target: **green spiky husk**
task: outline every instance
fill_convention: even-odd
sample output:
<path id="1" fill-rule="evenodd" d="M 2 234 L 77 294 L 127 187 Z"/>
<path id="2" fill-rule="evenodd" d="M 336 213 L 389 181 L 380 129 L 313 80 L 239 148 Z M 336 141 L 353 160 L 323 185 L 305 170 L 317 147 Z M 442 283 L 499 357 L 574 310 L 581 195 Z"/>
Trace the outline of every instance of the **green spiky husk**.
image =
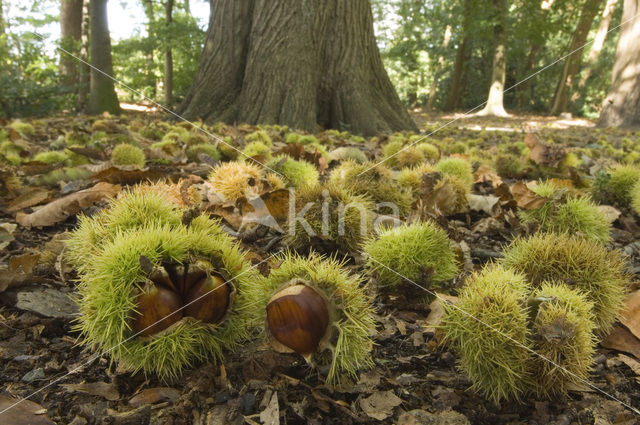
<path id="1" fill-rule="evenodd" d="M 539 286 L 545 281 L 553 281 L 566 284 L 583 292 L 594 305 L 594 319 L 598 331 L 602 336 L 608 332 L 619 315 L 623 306 L 624 293 L 628 284 L 628 277 L 624 270 L 624 261 L 620 252 L 614 250 L 610 251 L 597 242 L 562 234 L 548 234 L 540 233 L 527 238 L 516 239 L 505 251 L 501 263 L 518 271 L 525 273 L 534 285 Z"/>
<path id="2" fill-rule="evenodd" d="M 595 352 L 596 340 L 594 336 L 593 305 L 583 294 L 563 284 L 544 283 L 531 297 L 539 302 L 531 327 L 536 353 L 544 357 L 532 356 L 532 369 L 535 373 L 535 392 L 537 396 L 549 399 L 556 396 L 565 396 L 569 390 L 587 380 L 593 363 L 593 356 Z"/>
<path id="3" fill-rule="evenodd" d="M 640 167 L 633 165 L 617 165 L 609 170 L 605 173 L 602 172 L 597 175 L 593 185 L 592 192 L 595 199 L 599 201 L 608 202 L 614 201 L 623 206 L 629 206 L 631 199 L 631 194 L 633 186 L 640 180 Z"/>
<path id="4" fill-rule="evenodd" d="M 459 268 L 449 239 L 445 231 L 432 222 L 422 222 L 389 229 L 380 234 L 378 238 L 372 238 L 366 241 L 362 249 L 368 256 L 367 266 L 377 276 L 378 284 L 383 287 L 395 287 L 403 282 L 403 276 L 421 284 L 437 284 L 452 278 L 457 274 Z M 428 281 L 424 281 L 428 276 Z"/>
<path id="5" fill-rule="evenodd" d="M 357 373 L 360 369 L 371 368 L 374 364 L 371 355 L 373 344 L 370 334 L 375 330 L 374 311 L 371 298 L 367 294 L 363 278 L 358 275 L 350 274 L 345 268 L 345 262 L 337 260 L 335 256 L 327 257 L 311 252 L 307 258 L 293 253 L 282 253 L 278 260 L 282 262 L 278 268 L 272 270 L 265 284 L 264 306 L 274 294 L 290 285 L 302 282 L 324 296 L 329 301 L 330 321 L 332 327 L 329 341 L 331 356 L 323 356 L 321 352 L 312 356 L 312 362 L 318 366 L 324 366 L 327 359 L 329 368 L 326 380 L 330 385 L 336 385 L 357 377 Z"/>
<path id="6" fill-rule="evenodd" d="M 347 253 L 359 250 L 363 241 L 373 231 L 374 209 L 373 201 L 365 197 L 355 195 L 341 187 L 329 183 L 323 186 L 319 184 L 311 187 L 304 187 L 296 191 L 295 207 L 296 215 L 302 213 L 310 202 L 311 206 L 306 211 L 303 218 L 316 235 L 311 236 L 300 222 L 289 222 L 286 229 L 288 233 L 283 242 L 292 249 L 299 250 L 305 250 L 311 248 L 324 252 L 337 252 Z M 327 201 L 329 218 L 327 228 L 323 230 L 323 205 Z M 342 211 L 339 206 L 340 204 L 345 207 Z M 341 214 L 345 215 L 341 221 Z M 327 197 L 323 196 L 326 192 Z"/>
<path id="7" fill-rule="evenodd" d="M 528 326 L 529 314 L 522 301 L 527 295 L 529 289 L 525 276 L 498 265 L 490 265 L 470 277 L 461 292 L 456 306 L 444 304 L 445 312 L 441 326 L 445 332 L 443 342 L 448 344 L 460 353 L 460 368 L 468 375 L 472 382 L 472 388 L 482 393 L 495 402 L 503 400 L 519 400 L 531 389 L 532 377 L 530 368 L 531 342 Z"/>
<path id="8" fill-rule="evenodd" d="M 81 334 L 81 341 L 95 349 L 109 351 L 112 360 L 125 370 L 156 374 L 162 378 L 175 378 L 184 369 L 203 359 L 221 360 L 224 350 L 233 349 L 242 341 L 250 337 L 260 320 L 257 305 L 262 295 L 261 287 L 262 278 L 255 270 L 250 268 L 244 254 L 232 240 L 211 223 L 198 222 L 195 226 L 177 227 L 152 225 L 123 232 L 118 230 L 115 236 L 93 260 L 94 266 L 83 275 L 78 287 L 77 301 L 80 312 L 77 328 Z M 135 301 L 136 292 L 144 283 L 146 279 L 140 265 L 140 256 L 146 256 L 154 265 L 164 261 L 187 263 L 200 258 L 205 258 L 228 277 L 236 289 L 237 294 L 230 311 L 221 323 L 213 325 L 203 323 L 191 318 L 184 318 L 158 334 L 143 338 L 133 336 L 129 323 L 136 306 Z"/>
<path id="9" fill-rule="evenodd" d="M 536 209 L 520 210 L 517 214 L 525 224 L 530 222 L 537 221 L 540 230 L 546 232 L 579 234 L 588 239 L 607 243 L 611 238 L 610 233 L 611 225 L 604 215 L 588 197 L 579 197 L 568 194 L 560 199 L 553 199 Z M 552 198 L 559 193 L 559 189 L 551 183 L 545 182 L 532 189 L 537 195 Z"/>
<path id="10" fill-rule="evenodd" d="M 111 162 L 115 165 L 125 166 L 130 165 L 140 168 L 144 168 L 146 159 L 145 155 L 142 149 L 139 148 L 130 144 L 123 143 L 116 146 L 111 153 Z"/>
<path id="11" fill-rule="evenodd" d="M 440 171 L 443 175 L 455 177 L 465 183 L 469 188 L 473 184 L 474 180 L 471 164 L 465 159 L 454 157 L 450 157 L 448 158 L 444 158 L 437 162 L 434 167 L 436 171 Z"/>
<path id="12" fill-rule="evenodd" d="M 118 231 L 124 231 L 148 225 L 161 225 L 178 226 L 181 222 L 183 211 L 175 205 L 171 204 L 163 194 L 152 192 L 145 192 L 136 188 L 123 193 L 106 208 L 93 217 L 82 215 L 78 216 L 78 225 L 67 241 L 66 258 L 72 266 L 82 273 L 91 267 L 93 257 L 99 254 L 103 245 L 111 241 Z"/>
<path id="13" fill-rule="evenodd" d="M 343 162 L 336 168 L 332 171 L 329 181 L 332 183 L 351 191 L 356 194 L 370 197 L 375 203 L 390 203 L 396 206 L 400 213 L 407 214 L 411 209 L 412 199 L 409 191 L 403 188 L 393 179 L 393 175 L 390 169 L 383 165 L 378 165 L 372 168 L 375 164 L 369 162 L 361 164 L 353 161 L 348 160 Z"/>

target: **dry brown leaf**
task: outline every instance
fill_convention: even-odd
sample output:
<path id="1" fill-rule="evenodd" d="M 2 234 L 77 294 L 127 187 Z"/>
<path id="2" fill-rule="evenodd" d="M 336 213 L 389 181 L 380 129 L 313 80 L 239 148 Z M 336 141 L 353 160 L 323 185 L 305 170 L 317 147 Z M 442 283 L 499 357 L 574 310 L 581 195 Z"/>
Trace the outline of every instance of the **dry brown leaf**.
<path id="1" fill-rule="evenodd" d="M 80 191 L 55 200 L 49 203 L 31 214 L 27 214 L 21 212 L 17 214 L 16 219 L 17 223 L 24 227 L 39 227 L 50 226 L 65 220 L 70 216 L 76 214 L 82 210 L 91 206 L 107 198 L 113 197 L 120 191 L 120 186 L 104 182 L 100 182 L 91 188 Z"/>
<path id="2" fill-rule="evenodd" d="M 29 189 L 16 198 L 8 205 L 7 210 L 8 213 L 14 213 L 25 208 L 28 208 L 39 204 L 49 199 L 51 195 L 50 191 L 43 188 L 38 187 L 34 187 Z"/>
<path id="3" fill-rule="evenodd" d="M 626 327 L 619 325 L 614 325 L 613 329 L 606 338 L 601 341 L 601 345 L 606 348 L 622 351 L 633 355 L 638 359 L 640 359 L 640 342 Z"/>
<path id="4" fill-rule="evenodd" d="M 276 225 L 287 219 L 289 210 L 289 201 L 290 191 L 287 189 L 279 189 L 249 200 L 242 198 L 238 201 L 238 206 L 243 219 L 243 223 L 259 223 L 274 227 L 280 227 Z"/>
<path id="5" fill-rule="evenodd" d="M 480 211 L 485 213 L 490 216 L 497 216 L 500 212 L 500 198 L 495 196 L 489 195 L 480 195 L 472 194 L 468 196 L 469 202 L 469 206 L 471 210 Z"/>
<path id="6" fill-rule="evenodd" d="M 638 290 L 628 295 L 625 301 L 625 310 L 620 321 L 635 336 L 640 339 L 640 290 Z"/>
<path id="7" fill-rule="evenodd" d="M 89 383 L 69 384 L 61 384 L 68 392 L 79 392 L 102 397 L 110 401 L 114 401 L 120 399 L 120 395 L 114 383 L 100 382 L 93 382 Z"/>
<path id="8" fill-rule="evenodd" d="M 179 169 L 173 167 L 159 166 L 152 166 L 145 169 L 127 169 L 115 167 L 110 167 L 99 172 L 91 178 L 95 180 L 106 182 L 113 184 L 117 184 L 132 185 L 140 182 L 147 181 L 172 180 L 176 180 L 181 177 L 187 177 L 182 174 Z"/>
<path id="9" fill-rule="evenodd" d="M 0 414 L 0 423 L 4 425 L 56 425 L 46 414 L 47 410 L 42 406 L 32 401 L 12 398 L 0 395 L 0 411 L 5 411 Z"/>
<path id="10" fill-rule="evenodd" d="M 430 312 L 423 324 L 424 331 L 429 332 L 435 332 L 435 328 L 440 325 L 445 312 L 443 306 L 442 298 L 447 302 L 454 303 L 457 301 L 457 297 L 449 295 L 443 294 L 438 294 L 440 298 L 436 298 L 429 306 Z"/>
<path id="11" fill-rule="evenodd" d="M 473 174 L 474 178 L 474 183 L 478 183 L 491 182 L 494 188 L 496 188 L 502 184 L 503 182 L 500 176 L 487 164 L 481 164 L 478 168 Z"/>
<path id="12" fill-rule="evenodd" d="M 393 415 L 393 409 L 401 404 L 402 400 L 393 393 L 393 391 L 378 391 L 370 396 L 360 400 L 360 407 L 367 416 L 382 421 Z"/>
<path id="13" fill-rule="evenodd" d="M 530 189 L 527 186 L 524 182 L 518 182 L 511 187 L 511 192 L 518 206 L 524 209 L 535 209 L 539 208 L 545 204 L 549 199 L 538 195 Z"/>
<path id="14" fill-rule="evenodd" d="M 549 144 L 544 142 L 534 133 L 529 133 L 525 135 L 524 142 L 526 146 L 530 149 L 530 158 L 537 164 L 553 167 L 557 167 L 560 162 L 565 158 L 567 153 L 565 148 L 561 146 Z"/>
<path id="15" fill-rule="evenodd" d="M 172 402 L 178 399 L 180 395 L 179 391 L 173 388 L 167 387 L 157 387 L 155 388 L 149 388 L 142 391 L 129 400 L 129 405 L 136 407 L 146 404 L 153 404 L 161 402 Z"/>

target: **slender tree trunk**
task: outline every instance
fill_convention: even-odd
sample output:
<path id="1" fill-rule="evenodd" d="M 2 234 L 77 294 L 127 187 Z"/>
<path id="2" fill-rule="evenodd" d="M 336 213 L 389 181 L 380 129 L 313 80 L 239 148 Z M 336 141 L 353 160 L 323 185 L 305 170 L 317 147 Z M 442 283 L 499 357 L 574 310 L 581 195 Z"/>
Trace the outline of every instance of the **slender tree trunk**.
<path id="1" fill-rule="evenodd" d="M 149 94 L 151 98 L 156 98 L 156 90 L 157 82 L 155 73 L 154 54 L 154 49 L 155 41 L 152 33 L 155 20 L 155 17 L 152 0 L 143 0 L 143 4 L 147 21 L 146 28 L 147 36 L 145 52 L 147 64 L 146 70 L 146 77 L 147 85 L 152 88 Z"/>
<path id="2" fill-rule="evenodd" d="M 449 23 L 446 28 L 441 48 L 443 52 L 439 55 L 432 83 L 430 89 L 427 105 L 427 109 L 432 109 L 436 98 L 437 87 L 441 71 L 443 67 L 445 62 L 444 51 L 447 49 L 451 39 L 452 33 L 452 27 Z"/>
<path id="3" fill-rule="evenodd" d="M 462 40 L 459 45 L 456 53 L 456 57 L 449 90 L 446 102 L 443 109 L 446 111 L 452 111 L 458 106 L 463 90 L 463 76 L 468 56 L 468 51 L 470 43 L 470 31 L 472 8 L 472 0 L 465 0 L 464 7 L 464 13 L 462 27 Z"/>
<path id="4" fill-rule="evenodd" d="M 188 119 L 201 117 L 208 122 L 216 121 L 257 123 L 276 123 L 314 132 L 318 127 L 344 129 L 358 134 L 369 135 L 417 128 L 399 99 L 385 71 L 375 40 L 369 0 L 311 0 L 290 2 L 286 0 L 219 0 L 213 2 L 208 32 L 198 72 L 194 82 L 179 110 Z"/>
<path id="5" fill-rule="evenodd" d="M 504 88 L 506 76 L 506 26 L 507 4 L 506 0 L 493 0 L 493 5 L 498 18 L 494 26 L 494 56 L 493 60 L 491 84 L 487 102 L 484 108 L 477 113 L 481 116 L 509 116 L 504 108 L 503 100 L 504 96 Z"/>
<path id="6" fill-rule="evenodd" d="M 623 24 L 618 41 L 615 61 L 612 74 L 612 84 L 609 94 L 605 100 L 598 124 L 602 127 L 610 127 L 615 126 L 629 128 L 640 128 L 640 42 L 640 16 L 640 0 L 624 0 L 624 6 L 622 20 Z"/>
<path id="7" fill-rule="evenodd" d="M 594 65 L 596 64 L 602 51 L 608 32 L 615 8 L 619 0 L 607 0 L 607 1 L 602 14 L 602 18 L 594 39 L 587 61 L 585 68 L 578 83 L 577 90 L 575 90 L 571 98 L 571 103 L 577 102 L 580 98 L 588 80 L 592 74 Z"/>
<path id="8" fill-rule="evenodd" d="M 111 52 L 111 44 L 108 26 L 107 11 L 107 0 L 90 0 L 90 62 L 92 66 L 90 77 L 90 91 L 87 109 L 87 113 L 92 114 L 98 114 L 107 111 L 113 114 L 121 113 L 121 111 L 115 91 L 113 80 L 105 75 L 113 76 L 113 70 Z"/>
<path id="9" fill-rule="evenodd" d="M 164 102 L 167 107 L 171 107 L 173 100 L 172 93 L 173 95 L 173 61 L 171 45 L 172 40 L 167 40 L 169 46 L 165 49 L 164 68 L 164 78 L 163 82 L 164 88 Z M 172 19 L 174 0 L 166 0 L 165 7 L 165 23 L 168 30 L 170 30 Z"/>
<path id="10" fill-rule="evenodd" d="M 83 0 L 61 0 L 60 20 L 61 32 L 61 47 L 74 55 L 79 55 L 81 47 L 83 7 Z M 80 75 L 79 70 L 80 62 L 75 58 L 64 52 L 61 52 L 60 61 L 60 66 L 64 84 L 77 93 Z"/>
<path id="11" fill-rule="evenodd" d="M 4 19 L 3 10 L 2 0 L 0 0 L 0 35 L 5 34 L 5 23 Z"/>
<path id="12" fill-rule="evenodd" d="M 551 110 L 551 115 L 557 115 L 566 111 L 576 75 L 578 74 L 583 54 L 583 50 L 575 50 L 581 48 L 585 43 L 592 24 L 602 2 L 602 0 L 586 0 L 569 48 L 569 53 L 574 52 L 566 59 L 561 77 L 556 89 Z"/>
<path id="13" fill-rule="evenodd" d="M 89 92 L 91 68 L 86 63 L 89 63 L 90 37 L 90 15 L 89 11 L 90 5 L 90 0 L 88 0 L 83 2 L 83 12 L 81 30 L 81 42 L 80 57 L 85 63 L 81 63 L 78 65 L 79 77 L 78 96 L 76 108 L 78 111 L 82 111 L 86 110 Z"/>

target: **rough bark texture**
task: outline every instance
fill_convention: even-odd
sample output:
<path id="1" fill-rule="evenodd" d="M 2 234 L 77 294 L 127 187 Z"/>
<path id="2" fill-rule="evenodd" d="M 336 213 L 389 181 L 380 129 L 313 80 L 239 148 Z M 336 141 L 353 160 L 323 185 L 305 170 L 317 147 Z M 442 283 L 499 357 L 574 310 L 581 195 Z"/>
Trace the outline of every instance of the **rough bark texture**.
<path id="1" fill-rule="evenodd" d="M 566 58 L 562 74 L 555 93 L 551 111 L 551 115 L 557 115 L 567 110 L 569 100 L 572 88 L 579 70 L 583 54 L 583 47 L 595 17 L 603 0 L 587 0 L 584 5 L 575 31 L 572 38 L 568 53 L 576 51 Z"/>
<path id="2" fill-rule="evenodd" d="M 83 5 L 83 15 L 81 29 L 81 43 L 80 58 L 86 62 L 78 64 L 79 76 L 78 98 L 76 108 L 78 111 L 82 111 L 86 110 L 88 95 L 89 95 L 90 79 L 91 68 L 85 63 L 89 63 L 90 37 L 90 18 L 89 14 L 90 0 L 86 0 Z"/>
<path id="3" fill-rule="evenodd" d="M 107 0 L 90 0 L 90 62 L 92 66 L 90 77 L 90 89 L 89 100 L 87 106 L 87 113 L 92 114 L 99 114 L 106 111 L 116 114 L 121 112 L 115 90 L 113 81 L 102 73 L 112 76 L 113 70 L 111 52 L 111 44 L 108 26 L 107 11 Z"/>
<path id="4" fill-rule="evenodd" d="M 458 46 L 454 66 L 450 87 L 444 107 L 444 111 L 450 111 L 456 109 L 460 102 L 464 85 L 464 81 L 463 77 L 469 53 L 471 16 L 472 4 L 471 0 L 465 0 L 463 21 L 462 26 L 462 40 Z"/>
<path id="5" fill-rule="evenodd" d="M 163 81 L 164 89 L 164 102 L 167 107 L 171 107 L 173 100 L 173 59 L 171 46 L 165 50 L 164 67 L 164 77 Z M 165 7 L 165 22 L 167 27 L 171 25 L 173 12 L 174 0 L 166 0 Z"/>
<path id="6" fill-rule="evenodd" d="M 582 73 L 578 85 L 571 98 L 571 103 L 575 103 L 580 99 L 585 86 L 593 71 L 593 67 L 597 62 L 602 51 L 609 29 L 615 8 L 619 0 L 607 0 L 603 11 L 601 20 L 597 31 L 587 60 L 586 67 Z"/>
<path id="7" fill-rule="evenodd" d="M 416 126 L 401 103 L 383 67 L 373 32 L 373 21 L 369 0 L 299 0 L 294 2 L 283 0 L 213 0 L 207 38 L 196 78 L 179 111 L 187 119 L 203 118 L 207 123 L 215 121 L 282 124 L 309 131 L 316 131 L 318 127 L 344 129 L 358 134 L 369 135 L 402 130 L 417 130 Z"/>
<path id="8" fill-rule="evenodd" d="M 507 5 L 506 0 L 493 0 L 494 9 L 497 16 L 494 26 L 494 52 L 491 83 L 487 102 L 484 108 L 477 114 L 481 116 L 507 116 L 503 103 L 506 74 L 506 25 Z"/>
<path id="9" fill-rule="evenodd" d="M 623 24 L 617 46 L 616 57 L 613 69 L 612 84 L 609 94 L 605 100 L 598 124 L 603 127 L 615 126 L 629 128 L 640 128 L 640 42 L 640 17 L 636 15 L 640 14 L 640 0 L 624 0 L 624 7 L 622 19 Z"/>
<path id="10" fill-rule="evenodd" d="M 75 55 L 79 54 L 81 46 L 83 7 L 83 0 L 61 0 L 60 18 L 61 34 L 61 46 L 66 50 Z M 64 84 L 68 86 L 75 92 L 79 83 L 79 62 L 73 57 L 66 53 L 61 52 L 60 61 L 60 67 L 64 80 Z"/>

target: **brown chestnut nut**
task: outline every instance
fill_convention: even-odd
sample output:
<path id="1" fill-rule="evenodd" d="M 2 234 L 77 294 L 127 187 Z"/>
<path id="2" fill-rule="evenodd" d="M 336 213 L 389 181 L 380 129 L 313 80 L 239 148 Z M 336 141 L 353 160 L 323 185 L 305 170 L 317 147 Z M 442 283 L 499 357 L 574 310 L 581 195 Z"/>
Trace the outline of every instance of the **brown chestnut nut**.
<path id="1" fill-rule="evenodd" d="M 225 283 L 223 279 L 215 275 L 208 275 L 205 273 L 204 277 L 198 282 L 192 285 L 184 300 L 185 307 L 184 312 L 185 316 L 193 317 L 206 323 L 216 323 L 223 319 L 230 307 L 232 287 L 229 283 Z"/>
<path id="2" fill-rule="evenodd" d="M 267 306 L 267 326 L 272 337 L 281 344 L 306 357 L 314 353 L 327 332 L 329 321 L 329 312 L 324 298 L 313 289 L 305 285 L 296 285 L 285 288 L 272 297 Z"/>
<path id="3" fill-rule="evenodd" d="M 182 318 L 182 311 L 178 309 L 182 308 L 182 301 L 176 293 L 164 287 L 148 283 L 136 299 L 136 310 L 132 322 L 132 328 L 135 333 L 141 336 L 149 336 L 157 333 L 167 328 Z"/>

